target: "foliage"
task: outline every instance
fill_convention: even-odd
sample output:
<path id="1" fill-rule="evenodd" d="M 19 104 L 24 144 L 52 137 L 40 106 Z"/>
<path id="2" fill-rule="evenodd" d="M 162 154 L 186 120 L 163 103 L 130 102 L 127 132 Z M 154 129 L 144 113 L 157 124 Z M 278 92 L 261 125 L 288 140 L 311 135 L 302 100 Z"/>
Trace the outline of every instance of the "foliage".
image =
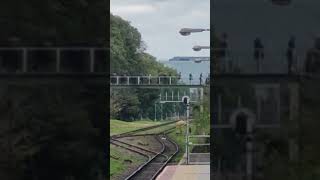
<path id="1" fill-rule="evenodd" d="M 58 0 L 46 1 L 32 0 L 28 1 L 12 0 L 10 1 L 6 1 L 1 4 L 0 10 L 1 22 L 0 20 L 1 30 L 1 34 L 0 39 L 1 45 L 6 45 L 10 44 L 30 46 L 41 46 L 49 42 L 52 45 L 70 45 L 74 46 L 93 45 L 105 45 L 107 37 L 105 35 L 107 28 L 106 19 L 108 19 L 107 9 L 105 7 L 107 1 L 103 0 L 83 0 L 79 1 L 75 0 L 65 1 Z"/>
<path id="2" fill-rule="evenodd" d="M 63 179 L 68 176 L 77 179 L 95 179 L 102 175 L 103 163 L 103 150 L 102 137 L 99 135 L 102 130 L 95 127 L 100 124 L 96 118 L 92 118 L 92 114 L 98 115 L 98 108 L 93 106 L 94 110 L 87 108 L 92 106 L 90 101 L 83 98 L 90 98 L 88 94 L 84 94 L 81 92 L 88 92 L 87 88 L 73 84 L 60 86 L 55 85 L 46 87 L 42 85 L 36 88 L 26 87 L 10 87 L 1 89 L 1 95 L 3 100 L 0 106 L 0 110 L 7 113 L 1 113 L 1 123 L 6 123 L 11 122 L 11 126 L 8 133 L 3 138 L 10 140 L 11 145 L 3 148 L 8 149 L 13 148 L 15 151 L 4 151 L 3 156 L 11 157 L 9 160 L 12 171 L 8 171 L 10 179 Z M 99 89 L 95 88 L 95 92 L 98 93 Z"/>
<path id="3" fill-rule="evenodd" d="M 112 74 L 123 75 L 157 75 L 162 74 L 173 75 L 177 74 L 175 70 L 166 67 L 162 64 L 156 61 L 156 58 L 145 52 L 146 48 L 146 44 L 142 40 L 141 34 L 139 32 L 135 27 L 131 26 L 129 22 L 124 20 L 120 17 L 111 14 L 110 21 L 111 28 L 110 41 L 110 52 L 111 56 L 110 63 L 111 67 L 110 70 Z M 111 117 L 117 119 L 127 120 L 132 120 L 143 117 L 144 118 L 153 118 L 154 110 L 154 104 L 157 99 L 160 91 L 156 89 L 149 90 L 138 89 L 131 89 L 129 90 L 111 90 L 111 101 L 110 105 L 111 109 Z"/>
<path id="4" fill-rule="evenodd" d="M 138 129 L 143 128 L 160 124 L 160 122 L 156 122 L 148 120 L 137 121 L 133 122 L 126 122 L 118 120 L 116 120 L 112 119 L 111 121 L 110 119 L 110 133 L 111 135 L 123 133 L 131 131 Z"/>
<path id="5" fill-rule="evenodd" d="M 140 165 L 148 159 L 143 158 L 134 154 L 128 153 L 129 152 L 121 149 L 122 148 L 117 148 L 113 146 L 110 146 L 110 157 L 111 155 L 110 162 L 110 175 L 111 179 L 118 179 L 117 176 L 124 172 L 131 166 L 136 166 Z M 128 160 L 133 163 L 131 164 L 129 164 L 124 161 L 128 161 Z"/>

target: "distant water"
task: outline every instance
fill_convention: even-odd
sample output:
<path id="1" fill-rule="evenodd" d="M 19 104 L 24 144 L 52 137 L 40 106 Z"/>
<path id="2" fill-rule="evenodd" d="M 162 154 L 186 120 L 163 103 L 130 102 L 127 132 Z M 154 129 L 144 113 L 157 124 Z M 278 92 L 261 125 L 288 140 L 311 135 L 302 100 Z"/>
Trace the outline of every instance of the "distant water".
<path id="1" fill-rule="evenodd" d="M 193 81 L 191 82 L 199 82 L 199 78 L 201 73 L 202 73 L 203 81 L 209 76 L 210 70 L 210 61 L 203 61 L 200 63 L 196 63 L 193 61 L 159 61 L 162 63 L 166 66 L 177 70 L 178 73 L 181 72 L 182 80 L 186 82 L 187 84 L 189 78 L 189 74 L 191 73 L 193 77 Z"/>

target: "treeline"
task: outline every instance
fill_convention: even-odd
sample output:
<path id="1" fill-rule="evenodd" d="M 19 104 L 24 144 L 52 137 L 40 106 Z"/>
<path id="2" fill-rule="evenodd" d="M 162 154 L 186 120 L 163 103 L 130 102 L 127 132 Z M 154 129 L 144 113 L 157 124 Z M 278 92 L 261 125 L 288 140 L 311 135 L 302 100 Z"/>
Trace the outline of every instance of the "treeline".
<path id="1" fill-rule="evenodd" d="M 110 70 L 111 74 L 124 75 L 177 75 L 176 71 L 163 65 L 164 64 L 158 62 L 155 57 L 145 52 L 147 45 L 143 42 L 142 37 L 138 30 L 127 21 L 118 16 L 110 14 L 110 26 L 111 30 L 110 35 Z M 159 97 L 160 91 L 157 89 L 131 89 L 111 89 L 110 95 L 111 99 L 110 104 L 111 114 L 111 118 L 123 120 L 133 120 L 143 118 L 154 118 L 154 105 Z M 165 108 L 169 108 L 170 105 L 165 105 Z M 167 111 L 164 108 L 163 111 Z"/>
<path id="2" fill-rule="evenodd" d="M 9 76 L 2 79 L 6 83 L 2 83 L 0 87 L 0 122 L 1 128 L 0 132 L 1 150 L 0 163 L 0 179 L 21 180 L 38 180 L 42 179 L 51 180 L 62 180 L 107 179 L 106 156 L 104 151 L 106 122 L 104 118 L 106 113 L 105 102 L 106 92 L 105 83 L 86 82 L 81 79 L 74 78 L 65 82 L 62 78 L 54 82 L 42 78 L 32 79 L 32 82 L 27 82 L 29 78 L 18 80 L 13 83 Z M 14 0 L 3 0 L 0 7 L 0 47 L 17 46 L 39 47 L 63 46 L 72 47 L 103 46 L 107 44 L 107 20 L 109 16 L 106 0 L 71 0 L 67 1 L 55 0 L 50 1 L 32 0 L 28 1 Z"/>
<path id="3" fill-rule="evenodd" d="M 0 15 L 1 19 L 0 24 L 0 46 L 74 46 L 99 46 L 106 45 L 108 37 L 106 36 L 107 26 L 108 11 L 106 7 L 108 1 L 104 0 L 71 0 L 67 1 L 55 0 L 50 1 L 32 0 L 28 1 L 14 0 L 6 0 L 1 2 L 0 11 Z"/>

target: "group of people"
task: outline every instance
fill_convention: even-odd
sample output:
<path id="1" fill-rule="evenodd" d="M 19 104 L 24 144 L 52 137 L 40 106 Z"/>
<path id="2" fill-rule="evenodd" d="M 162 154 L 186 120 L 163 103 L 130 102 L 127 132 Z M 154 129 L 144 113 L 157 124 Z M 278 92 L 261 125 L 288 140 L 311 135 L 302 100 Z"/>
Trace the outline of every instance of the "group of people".
<path id="1" fill-rule="evenodd" d="M 199 78 L 200 85 L 203 85 L 203 75 L 204 74 L 200 73 Z M 205 84 L 209 84 L 210 80 L 209 76 L 210 78 L 210 72 L 207 78 L 206 76 L 205 83 Z M 193 80 L 193 76 L 190 72 L 189 77 L 189 81 L 191 85 L 191 81 Z M 179 72 L 178 78 L 180 81 L 181 77 L 181 72 Z"/>
<path id="2" fill-rule="evenodd" d="M 260 72 L 261 68 L 260 69 L 261 60 L 263 60 L 265 56 L 264 51 L 264 46 L 260 38 L 258 37 L 254 39 L 253 46 L 253 57 L 256 62 L 257 66 L 257 71 Z M 294 36 L 291 36 L 288 42 L 286 53 L 287 65 L 289 75 L 290 74 L 293 72 L 294 58 L 295 55 L 294 54 L 296 46 L 295 45 L 295 40 L 296 40 Z M 226 33 L 223 33 L 222 36 L 218 52 L 219 52 L 218 55 L 223 58 L 227 56 L 228 52 L 228 41 L 227 39 L 228 37 Z"/>

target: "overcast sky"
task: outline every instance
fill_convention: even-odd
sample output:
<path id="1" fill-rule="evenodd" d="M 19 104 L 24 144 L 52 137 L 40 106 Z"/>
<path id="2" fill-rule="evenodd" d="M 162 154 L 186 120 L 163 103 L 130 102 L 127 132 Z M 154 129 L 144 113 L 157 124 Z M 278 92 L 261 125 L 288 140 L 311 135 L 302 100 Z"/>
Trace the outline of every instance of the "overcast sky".
<path id="1" fill-rule="evenodd" d="M 110 0 L 111 13 L 119 16 L 126 20 L 130 21 L 132 26 L 136 27 L 142 35 L 142 39 L 147 45 L 147 52 L 154 56 L 159 60 L 167 60 L 175 56 L 209 56 L 210 54 L 209 50 L 203 50 L 199 52 L 192 51 L 192 47 L 195 45 L 210 45 L 210 32 L 195 33 L 190 36 L 181 36 L 178 32 L 182 27 L 201 28 L 210 28 L 210 0 L 198 0 L 200 1 L 192 0 Z"/>
<path id="2" fill-rule="evenodd" d="M 320 26 L 319 22 L 320 18 L 320 0 L 292 0 L 290 5 L 286 6 L 276 6 L 269 2 L 271 0 L 243 0 L 239 1 L 231 0 L 215 0 L 213 12 L 213 19 L 215 23 L 215 33 L 220 34 L 223 32 L 227 32 L 229 36 L 230 47 L 239 51 L 247 51 L 251 53 L 253 45 L 253 40 L 257 37 L 261 38 L 267 51 L 279 51 L 283 52 L 287 47 L 287 43 L 291 35 L 296 36 L 297 48 L 303 48 L 312 46 L 313 40 L 316 37 L 320 35 Z"/>
<path id="3" fill-rule="evenodd" d="M 225 31 L 228 35 L 229 46 L 234 56 L 241 60 L 241 64 L 247 61 L 254 64 L 252 55 L 253 49 L 253 41 L 256 37 L 260 37 L 264 46 L 265 54 L 264 66 L 268 71 L 277 72 L 281 71 L 286 64 L 286 59 L 284 55 L 287 47 L 288 41 L 291 35 L 296 36 L 296 50 L 299 60 L 303 60 L 306 50 L 313 46 L 314 40 L 316 37 L 320 37 L 320 10 L 320 0 L 291 0 L 291 4 L 287 6 L 276 6 L 269 0 L 215 0 L 212 16 L 214 22 L 215 32 L 219 37 Z"/>

